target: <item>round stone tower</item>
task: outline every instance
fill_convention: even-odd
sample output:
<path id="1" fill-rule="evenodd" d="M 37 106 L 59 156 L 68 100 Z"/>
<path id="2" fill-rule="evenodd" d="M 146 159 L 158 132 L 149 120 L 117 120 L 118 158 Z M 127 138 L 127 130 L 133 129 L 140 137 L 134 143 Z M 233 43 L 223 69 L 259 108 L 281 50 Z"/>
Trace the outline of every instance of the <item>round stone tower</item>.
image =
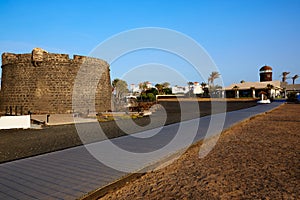
<path id="1" fill-rule="evenodd" d="M 260 82 L 271 81 L 272 81 L 272 68 L 269 66 L 262 66 L 264 67 L 260 68 L 259 73 L 260 71 Z"/>
<path id="2" fill-rule="evenodd" d="M 39 114 L 72 113 L 76 112 L 80 113 L 99 112 L 107 111 L 111 109 L 111 92 L 109 64 L 105 61 L 101 59 L 75 55 L 70 59 L 68 54 L 62 54 L 50 53 L 40 48 L 36 48 L 30 53 L 24 54 L 2 53 L 2 73 L 0 97 L 0 112 L 7 114 L 11 113 L 20 114 L 34 113 Z M 73 97 L 77 91 L 79 97 L 75 99 Z M 78 106 L 74 107 L 74 101 Z M 77 81 L 84 80 L 79 84 Z M 85 79 L 79 77 L 89 77 Z M 95 90 L 95 94 L 90 92 Z"/>

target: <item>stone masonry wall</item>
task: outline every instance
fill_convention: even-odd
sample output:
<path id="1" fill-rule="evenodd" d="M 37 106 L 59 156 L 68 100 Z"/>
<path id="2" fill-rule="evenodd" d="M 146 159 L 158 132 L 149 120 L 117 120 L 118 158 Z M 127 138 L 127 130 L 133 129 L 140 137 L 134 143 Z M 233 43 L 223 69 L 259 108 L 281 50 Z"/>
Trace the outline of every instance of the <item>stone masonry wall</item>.
<path id="1" fill-rule="evenodd" d="M 32 113 L 65 113 L 95 111 L 98 112 L 106 111 L 111 109 L 111 90 L 109 64 L 103 60 L 75 55 L 71 60 L 67 54 L 57 54 L 49 53 L 41 49 L 34 49 L 31 54 L 22 54 L 2 53 L 2 71 L 0 112 L 7 112 L 10 106 L 15 111 L 16 105 L 20 112 L 22 107 L 23 113 L 31 112 Z M 99 73 L 96 79 L 86 80 L 79 84 L 84 85 L 85 92 L 77 88 L 77 93 L 80 93 L 80 98 L 82 103 L 90 101 L 91 95 L 84 95 L 89 92 L 86 87 L 91 84 L 89 81 L 94 81 L 96 93 L 93 97 L 94 105 L 87 105 L 78 106 L 74 109 L 72 106 L 72 98 L 75 80 L 79 70 L 83 73 Z"/>

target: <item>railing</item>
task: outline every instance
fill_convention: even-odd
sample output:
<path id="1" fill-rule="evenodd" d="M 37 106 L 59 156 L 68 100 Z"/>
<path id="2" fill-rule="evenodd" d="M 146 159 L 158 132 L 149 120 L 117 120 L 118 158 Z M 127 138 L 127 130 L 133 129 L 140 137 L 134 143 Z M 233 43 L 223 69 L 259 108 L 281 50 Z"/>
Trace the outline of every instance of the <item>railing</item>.
<path id="1" fill-rule="evenodd" d="M 22 106 L 6 106 L 5 113 L 5 115 L 15 116 L 20 115 L 24 115 L 24 107 Z M 31 115 L 30 114 L 30 112 L 29 110 L 27 114 Z"/>

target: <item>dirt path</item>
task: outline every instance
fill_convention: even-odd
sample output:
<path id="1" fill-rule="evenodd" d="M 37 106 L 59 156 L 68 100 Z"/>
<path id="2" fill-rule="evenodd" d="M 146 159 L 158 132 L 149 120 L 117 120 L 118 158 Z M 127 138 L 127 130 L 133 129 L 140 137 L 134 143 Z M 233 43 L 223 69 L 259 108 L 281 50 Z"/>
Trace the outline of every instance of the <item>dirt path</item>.
<path id="1" fill-rule="evenodd" d="M 148 173 L 140 178 L 132 181 L 128 183 L 123 187 L 108 194 L 100 199 L 213 199 L 299 199 L 300 193 L 300 104 L 286 104 L 269 113 L 255 117 L 255 118 L 240 124 L 223 133 L 214 149 L 204 159 L 199 159 L 198 154 L 201 143 L 199 143 L 190 148 L 181 158 L 165 168 L 154 172 Z"/>

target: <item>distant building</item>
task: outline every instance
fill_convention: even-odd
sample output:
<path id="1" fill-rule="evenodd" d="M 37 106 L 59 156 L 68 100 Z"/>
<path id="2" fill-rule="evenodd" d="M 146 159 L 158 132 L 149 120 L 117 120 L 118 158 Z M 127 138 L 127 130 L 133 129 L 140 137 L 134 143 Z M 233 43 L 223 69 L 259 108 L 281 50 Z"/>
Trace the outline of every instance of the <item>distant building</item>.
<path id="1" fill-rule="evenodd" d="M 154 88 L 151 82 L 146 82 L 146 86 L 148 90 L 149 89 Z"/>
<path id="2" fill-rule="evenodd" d="M 202 87 L 199 83 L 200 82 L 194 82 L 193 89 L 193 94 L 197 95 L 205 93 L 204 92 L 204 91 Z"/>
<path id="3" fill-rule="evenodd" d="M 129 88 L 129 92 L 132 94 L 140 94 L 142 91 L 143 85 L 146 87 L 143 89 L 147 90 L 152 88 L 156 88 L 150 83 L 152 82 L 143 82 L 145 83 L 140 83 L 136 85 L 137 84 L 130 84 Z"/>
<path id="4" fill-rule="evenodd" d="M 271 81 L 272 81 L 272 68 L 269 66 L 264 66 L 262 67 L 261 67 L 259 71 L 260 75 L 260 82 Z"/>
<path id="5" fill-rule="evenodd" d="M 170 89 L 172 89 L 172 94 L 187 94 L 189 91 L 189 87 L 187 86 L 174 86 Z"/>
<path id="6" fill-rule="evenodd" d="M 275 81 L 253 82 L 251 82 L 234 83 L 227 87 L 225 87 L 226 96 L 227 98 L 231 98 L 250 97 L 257 98 L 259 97 L 259 93 L 263 91 L 269 91 L 269 96 L 273 98 L 275 98 L 281 95 L 283 91 L 279 79 Z"/>
<path id="7" fill-rule="evenodd" d="M 285 87 L 285 89 L 287 93 L 292 92 L 300 92 L 300 84 L 287 84 Z"/>
<path id="8" fill-rule="evenodd" d="M 194 82 L 193 85 L 189 86 L 176 86 L 172 87 L 172 94 L 186 94 L 190 91 L 192 91 L 192 93 L 196 95 L 203 94 L 204 92 L 204 91 L 202 87 L 199 83 L 200 82 Z"/>
<path id="9" fill-rule="evenodd" d="M 223 92 L 225 92 L 227 98 L 233 98 L 248 97 L 257 98 L 259 97 L 259 93 L 263 92 L 267 92 L 269 97 L 271 98 L 275 98 L 281 96 L 285 96 L 282 85 L 282 83 L 278 80 L 273 81 L 272 78 L 272 67 L 268 66 L 264 65 L 266 66 L 261 67 L 259 71 L 260 78 L 260 82 L 247 82 L 243 81 L 240 83 L 235 83 L 225 88 Z"/>
<path id="10" fill-rule="evenodd" d="M 287 97 L 288 94 L 292 92 L 300 93 L 300 84 L 288 84 L 285 82 L 281 82 L 281 86 L 283 89 L 284 93 L 284 97 Z"/>
<path id="11" fill-rule="evenodd" d="M 129 88 L 131 93 L 141 93 L 141 90 L 139 86 L 140 85 L 130 84 L 130 88 Z"/>

